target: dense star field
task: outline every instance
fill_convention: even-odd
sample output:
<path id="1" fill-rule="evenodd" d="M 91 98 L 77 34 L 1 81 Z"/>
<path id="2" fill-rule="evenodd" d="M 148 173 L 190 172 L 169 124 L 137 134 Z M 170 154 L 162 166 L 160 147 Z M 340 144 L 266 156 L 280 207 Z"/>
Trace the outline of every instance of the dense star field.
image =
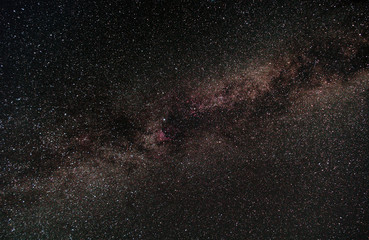
<path id="1" fill-rule="evenodd" d="M 101 1 L 57 0 L 47 1 L 1 1 L 0 24 L 0 99 L 1 160 L 0 165 L 0 239 L 368 239 L 369 231 L 369 1 L 364 1 L 220 1 Z"/>

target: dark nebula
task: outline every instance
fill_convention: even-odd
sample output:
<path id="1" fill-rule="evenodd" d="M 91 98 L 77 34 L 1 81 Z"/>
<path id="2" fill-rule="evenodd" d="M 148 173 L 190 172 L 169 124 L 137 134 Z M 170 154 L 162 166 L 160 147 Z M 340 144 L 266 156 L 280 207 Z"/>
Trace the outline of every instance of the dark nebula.
<path id="1" fill-rule="evenodd" d="M 369 3 L 365 1 L 220 1 L 111 1 L 19 1 L 1 1 L 0 73 L 2 105 L 0 109 L 1 150 L 0 173 L 0 239 L 369 239 L 368 205 L 369 143 Z"/>

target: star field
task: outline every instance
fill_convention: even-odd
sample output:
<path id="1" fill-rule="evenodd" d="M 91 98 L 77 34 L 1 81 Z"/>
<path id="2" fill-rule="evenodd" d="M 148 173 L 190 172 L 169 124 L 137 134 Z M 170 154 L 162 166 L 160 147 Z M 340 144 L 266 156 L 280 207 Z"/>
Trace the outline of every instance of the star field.
<path id="1" fill-rule="evenodd" d="M 369 105 L 369 5 L 367 1 L 226 1 L 199 1 L 193 4 L 186 1 L 2 1 L 0 11 L 0 72 L 1 88 L 0 129 L 1 133 L 0 190 L 0 239 L 365 239 L 369 237 L 368 207 Z"/>

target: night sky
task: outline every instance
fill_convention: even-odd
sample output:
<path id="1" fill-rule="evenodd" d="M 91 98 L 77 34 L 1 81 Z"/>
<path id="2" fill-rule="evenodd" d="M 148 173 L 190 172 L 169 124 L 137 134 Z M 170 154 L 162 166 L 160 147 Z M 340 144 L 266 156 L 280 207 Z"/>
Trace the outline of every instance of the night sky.
<path id="1" fill-rule="evenodd" d="M 262 0 L 236 1 L 207 0 L 197 1 L 104 1 L 60 0 L 42 1 L 2 0 L 0 4 L 0 220 L 0 239 L 348 239 L 369 239 L 369 1 L 266 1 Z"/>

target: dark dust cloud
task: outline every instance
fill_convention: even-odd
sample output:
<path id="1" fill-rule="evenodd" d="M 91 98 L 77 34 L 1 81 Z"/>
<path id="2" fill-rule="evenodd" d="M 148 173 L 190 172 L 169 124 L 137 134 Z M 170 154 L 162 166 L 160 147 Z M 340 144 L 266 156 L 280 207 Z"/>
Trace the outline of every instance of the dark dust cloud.
<path id="1" fill-rule="evenodd" d="M 220 1 L 113 1 L 19 1 L 1 1 L 0 63 L 1 95 L 0 128 L 1 132 L 0 193 L 0 239 L 367 239 L 369 235 L 368 209 L 369 103 L 369 1 Z"/>

